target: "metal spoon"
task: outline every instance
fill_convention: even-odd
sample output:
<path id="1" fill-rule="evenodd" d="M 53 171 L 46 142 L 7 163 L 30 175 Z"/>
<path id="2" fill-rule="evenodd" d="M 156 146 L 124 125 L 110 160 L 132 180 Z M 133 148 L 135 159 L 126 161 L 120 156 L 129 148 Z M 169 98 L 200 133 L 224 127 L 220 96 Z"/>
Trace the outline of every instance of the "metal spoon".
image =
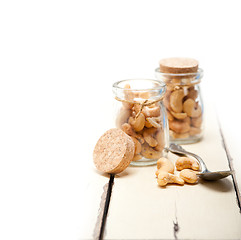
<path id="1" fill-rule="evenodd" d="M 205 180 L 207 180 L 212 181 L 221 179 L 226 177 L 232 174 L 232 171 L 218 171 L 212 172 L 208 170 L 202 158 L 195 154 L 187 151 L 185 150 L 179 145 L 171 143 L 168 149 L 168 151 L 169 151 L 175 154 L 182 155 L 189 155 L 197 159 L 201 168 L 201 172 L 198 173 L 199 177 Z"/>

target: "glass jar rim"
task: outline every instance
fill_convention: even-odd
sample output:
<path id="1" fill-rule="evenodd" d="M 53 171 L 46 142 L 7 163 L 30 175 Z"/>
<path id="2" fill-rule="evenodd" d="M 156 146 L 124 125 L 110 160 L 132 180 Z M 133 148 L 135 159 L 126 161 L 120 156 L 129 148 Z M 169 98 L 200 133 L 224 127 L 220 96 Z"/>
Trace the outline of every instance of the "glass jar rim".
<path id="1" fill-rule="evenodd" d="M 152 91 L 161 90 L 166 87 L 166 83 L 162 81 L 153 79 L 139 78 L 135 78 L 137 79 L 127 79 L 118 81 L 114 83 L 112 87 L 115 89 L 123 90 L 128 91 Z M 147 81 L 152 82 L 156 84 L 157 84 L 157 86 L 148 88 L 130 88 L 130 89 L 120 86 L 119 85 L 126 82 L 127 83 L 131 81 Z"/>

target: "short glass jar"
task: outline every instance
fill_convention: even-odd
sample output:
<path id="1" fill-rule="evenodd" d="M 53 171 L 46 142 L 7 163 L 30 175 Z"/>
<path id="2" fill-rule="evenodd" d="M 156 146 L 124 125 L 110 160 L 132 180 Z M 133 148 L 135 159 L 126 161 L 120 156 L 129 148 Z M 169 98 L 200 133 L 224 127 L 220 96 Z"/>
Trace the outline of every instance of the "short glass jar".
<path id="1" fill-rule="evenodd" d="M 135 144 L 135 154 L 131 165 L 138 166 L 154 165 L 160 157 L 166 156 L 167 153 L 165 148 L 168 147 L 169 142 L 168 127 L 168 122 L 165 108 L 163 102 L 163 98 L 166 91 L 166 87 L 165 83 L 160 81 L 147 79 L 131 79 L 129 80 L 123 80 L 113 84 L 113 91 L 115 98 L 115 119 L 116 127 L 121 129 L 130 136 L 131 136 Z"/>
<path id="2" fill-rule="evenodd" d="M 160 67 L 155 70 L 156 79 L 157 79 L 166 83 L 167 89 L 165 96 L 163 101 L 166 108 L 169 122 L 169 130 L 170 142 L 181 144 L 186 144 L 193 143 L 197 142 L 201 140 L 203 135 L 203 104 L 201 96 L 200 87 L 200 83 L 203 76 L 203 70 L 199 68 L 196 72 L 192 73 L 165 73 L 160 71 Z"/>

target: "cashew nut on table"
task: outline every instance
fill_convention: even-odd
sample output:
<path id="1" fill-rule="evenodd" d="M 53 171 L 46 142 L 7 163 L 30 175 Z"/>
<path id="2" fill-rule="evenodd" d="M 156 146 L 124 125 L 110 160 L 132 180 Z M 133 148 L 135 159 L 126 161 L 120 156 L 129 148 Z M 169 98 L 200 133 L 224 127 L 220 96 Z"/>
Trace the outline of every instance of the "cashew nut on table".
<path id="1" fill-rule="evenodd" d="M 174 174 L 174 171 L 175 167 L 172 161 L 167 158 L 161 157 L 163 158 L 160 158 L 157 162 L 157 167 L 156 176 L 158 176 L 159 172 L 162 171 L 167 172 L 173 174 Z"/>
<path id="2" fill-rule="evenodd" d="M 185 182 L 190 183 L 192 184 L 197 183 L 198 179 L 198 178 L 195 172 L 189 169 L 183 169 L 180 173 L 179 175 Z"/>
<path id="3" fill-rule="evenodd" d="M 199 165 L 197 161 L 188 157 L 179 157 L 176 161 L 176 169 L 179 171 L 185 169 L 191 169 L 196 171 L 199 170 Z"/>
<path id="4" fill-rule="evenodd" d="M 170 183 L 176 183 L 182 185 L 185 183 L 194 184 L 198 182 L 197 172 L 194 171 L 200 170 L 199 169 L 199 165 L 196 161 L 196 160 L 186 157 L 179 157 L 176 161 L 176 170 L 180 172 L 179 176 L 176 174 L 174 165 L 173 163 L 170 159 L 162 157 L 157 162 L 157 172 L 156 170 L 157 181 L 158 185 L 163 187 Z"/>
<path id="5" fill-rule="evenodd" d="M 165 186 L 169 183 L 176 183 L 180 185 L 184 185 L 184 180 L 181 178 L 177 176 L 170 173 L 164 171 L 160 171 L 157 178 L 158 185 L 163 187 L 164 186 Z"/>

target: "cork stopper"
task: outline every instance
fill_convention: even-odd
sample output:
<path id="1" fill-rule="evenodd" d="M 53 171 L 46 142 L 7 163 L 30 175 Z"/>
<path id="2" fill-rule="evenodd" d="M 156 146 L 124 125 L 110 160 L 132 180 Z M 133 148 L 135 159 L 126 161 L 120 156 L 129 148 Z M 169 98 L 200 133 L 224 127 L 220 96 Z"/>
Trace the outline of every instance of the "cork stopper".
<path id="1" fill-rule="evenodd" d="M 97 169 L 102 172 L 109 173 L 119 173 L 123 171 L 128 167 L 134 156 L 135 146 L 133 141 L 130 136 L 129 136 L 120 129 L 114 128 L 104 133 L 97 142 L 93 153 L 93 157 L 94 163 Z"/>
<path id="2" fill-rule="evenodd" d="M 184 73 L 194 73 L 198 71 L 198 61 L 194 59 L 190 58 L 168 58 L 160 60 L 159 64 L 160 66 L 160 72 L 167 73 L 179 74 Z"/>

